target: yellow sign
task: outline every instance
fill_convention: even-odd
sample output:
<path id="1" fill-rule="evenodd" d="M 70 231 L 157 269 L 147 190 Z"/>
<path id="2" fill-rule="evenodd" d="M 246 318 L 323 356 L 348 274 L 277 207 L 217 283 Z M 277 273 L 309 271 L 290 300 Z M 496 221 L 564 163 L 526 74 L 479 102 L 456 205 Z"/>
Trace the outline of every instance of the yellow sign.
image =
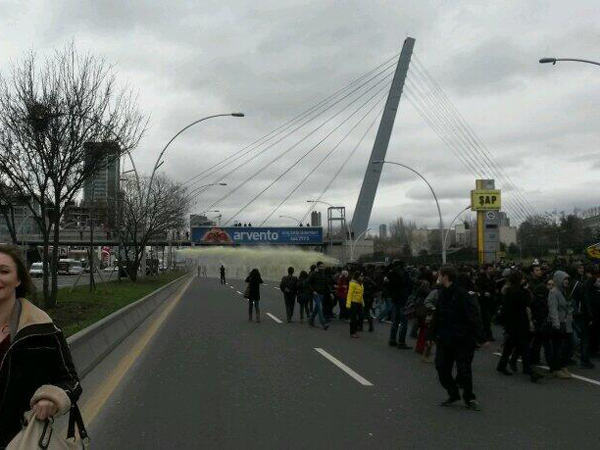
<path id="1" fill-rule="evenodd" d="M 500 210 L 501 206 L 501 195 L 500 190 L 481 190 L 477 189 L 471 191 L 471 209 L 474 211 Z"/>
<path id="2" fill-rule="evenodd" d="M 506 252 L 502 252 L 501 251 L 497 252 L 497 257 L 500 258 L 505 258 L 506 256 Z"/>
<path id="3" fill-rule="evenodd" d="M 596 259 L 600 260 L 600 243 L 597 243 L 586 248 L 586 253 L 588 257 L 592 259 Z"/>

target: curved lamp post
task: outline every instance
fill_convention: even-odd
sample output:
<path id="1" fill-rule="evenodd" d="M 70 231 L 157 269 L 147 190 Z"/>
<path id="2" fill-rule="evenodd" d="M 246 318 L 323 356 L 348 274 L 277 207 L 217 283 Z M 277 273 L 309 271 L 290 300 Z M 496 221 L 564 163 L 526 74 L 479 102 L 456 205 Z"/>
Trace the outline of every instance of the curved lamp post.
<path id="1" fill-rule="evenodd" d="M 147 206 L 148 204 L 153 181 L 157 170 L 163 163 L 162 158 L 164 154 L 173 141 L 185 131 L 199 123 L 213 118 L 222 117 L 245 117 L 244 113 L 238 112 L 233 113 L 217 114 L 199 119 L 189 124 L 183 128 L 172 137 L 161 151 L 154 166 L 148 185 L 144 204 Z M 145 277 L 146 267 L 146 259 L 145 244 L 144 246 L 142 256 L 142 277 Z M 144 229 L 144 235 L 146 226 L 145 219 L 143 223 Z"/>
<path id="2" fill-rule="evenodd" d="M 371 229 L 372 228 L 368 228 L 364 231 L 355 239 L 354 240 L 351 246 L 350 262 L 354 262 L 354 259 L 355 247 L 359 240 L 367 234 Z"/>
<path id="3" fill-rule="evenodd" d="M 457 219 L 466 211 L 471 209 L 471 205 L 469 205 L 463 209 L 454 217 L 447 230 L 446 231 L 444 239 L 444 247 L 446 250 L 447 246 L 448 236 L 451 229 Z"/>
<path id="4" fill-rule="evenodd" d="M 544 57 L 546 58 L 540 58 L 539 63 L 543 64 L 547 64 L 550 63 L 554 65 L 558 62 L 566 61 L 567 62 L 578 62 L 590 64 L 600 66 L 600 62 L 596 62 L 594 61 L 581 59 L 571 58 L 562 58 Z"/>
<path id="5" fill-rule="evenodd" d="M 298 219 L 294 217 L 285 215 L 279 215 L 280 218 L 285 218 L 293 220 L 297 222 L 299 227 L 301 225 L 301 221 Z"/>
<path id="6" fill-rule="evenodd" d="M 437 207 L 439 218 L 440 234 L 441 238 L 442 252 L 442 264 L 446 264 L 446 257 L 445 242 L 443 221 L 440 207 L 438 199 L 436 193 L 431 185 L 424 176 L 414 169 L 404 164 L 399 163 L 390 161 L 373 161 L 372 164 L 391 164 L 406 168 L 420 177 L 427 185 L 431 191 L 435 201 Z"/>

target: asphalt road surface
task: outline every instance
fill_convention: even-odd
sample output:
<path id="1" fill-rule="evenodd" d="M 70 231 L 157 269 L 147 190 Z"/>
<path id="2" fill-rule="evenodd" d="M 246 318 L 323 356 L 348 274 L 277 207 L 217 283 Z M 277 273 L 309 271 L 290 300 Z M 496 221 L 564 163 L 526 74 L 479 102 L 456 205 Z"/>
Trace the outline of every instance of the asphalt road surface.
<path id="1" fill-rule="evenodd" d="M 94 449 L 193 449 L 288 448 L 294 449 L 415 448 L 444 448 L 579 449 L 598 448 L 600 440 L 600 370 L 572 369 L 586 379 L 558 380 L 549 377 L 534 385 L 523 375 L 507 377 L 495 372 L 497 346 L 476 353 L 474 367 L 475 390 L 484 411 L 468 411 L 462 404 L 446 409 L 437 405 L 447 396 L 438 383 L 434 365 L 422 363 L 413 350 L 401 350 L 387 346 L 388 324 L 378 324 L 374 333 L 363 332 L 360 340 L 349 339 L 348 323 L 334 322 L 329 330 L 308 327 L 304 322 L 285 323 L 285 310 L 281 294 L 271 282 L 262 288 L 262 323 L 247 322 L 247 302 L 242 297 L 244 282 L 234 281 L 224 287 L 215 279 L 195 279 L 151 338 L 138 329 L 108 360 L 82 382 L 86 393 L 81 403 L 91 400 L 116 370 L 123 372 L 115 389 L 103 389 L 107 398 L 88 426 Z M 117 358 L 136 345 L 136 339 L 146 339 L 147 345 L 127 370 L 119 370 Z"/>

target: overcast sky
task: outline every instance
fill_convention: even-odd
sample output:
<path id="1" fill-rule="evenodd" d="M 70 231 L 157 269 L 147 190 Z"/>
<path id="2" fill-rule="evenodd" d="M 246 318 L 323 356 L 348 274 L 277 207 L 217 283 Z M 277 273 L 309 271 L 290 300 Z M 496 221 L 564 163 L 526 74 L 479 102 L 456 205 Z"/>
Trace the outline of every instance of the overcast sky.
<path id="1" fill-rule="evenodd" d="M 400 51 L 407 35 L 416 38 L 415 54 L 456 105 L 461 114 L 537 212 L 586 208 L 600 205 L 598 131 L 600 127 L 600 67 L 575 63 L 539 65 L 539 57 L 552 56 L 600 60 L 600 4 L 597 0 L 472 2 L 452 1 L 329 1 L 325 0 L 185 1 L 0 1 L 0 70 L 32 48 L 44 54 L 74 39 L 79 49 L 101 55 L 117 67 L 119 79 L 138 90 L 140 109 L 150 117 L 150 127 L 135 156 L 139 169 L 149 173 L 161 148 L 180 128 L 205 115 L 242 110 L 247 118 L 221 118 L 198 125 L 181 136 L 167 152 L 161 171 L 182 183 L 274 129 Z M 427 176 L 438 193 L 446 222 L 469 203 L 469 190 L 474 187 L 474 177 L 418 115 L 415 109 L 402 99 L 386 159 L 408 164 Z M 370 224 L 374 228 L 401 216 L 427 226 L 436 226 L 437 211 L 425 183 L 400 167 L 385 166 Z M 317 196 L 357 143 L 364 128 L 358 128 L 281 208 L 268 224 L 292 224 L 277 215 L 302 216 L 307 208 L 306 199 Z M 300 163 L 237 218 L 258 224 L 338 140 L 331 139 Z M 352 215 L 376 131 L 376 126 L 323 198 L 327 202 L 346 206 Z M 218 206 L 226 220 L 314 144 L 307 140 Z M 300 132 L 247 163 L 225 180 L 228 187 L 213 187 L 199 198 L 194 211 L 201 211 L 302 138 Z"/>

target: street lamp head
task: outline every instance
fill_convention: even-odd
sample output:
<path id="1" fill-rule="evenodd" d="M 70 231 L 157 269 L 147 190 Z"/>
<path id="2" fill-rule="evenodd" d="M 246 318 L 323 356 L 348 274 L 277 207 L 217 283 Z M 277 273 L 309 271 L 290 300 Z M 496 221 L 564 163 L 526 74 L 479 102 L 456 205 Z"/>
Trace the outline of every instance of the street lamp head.
<path id="1" fill-rule="evenodd" d="M 227 186 L 227 183 L 219 183 L 219 186 Z"/>
<path id="2" fill-rule="evenodd" d="M 241 112 L 235 112 L 230 114 L 232 115 L 230 116 L 237 117 L 245 117 L 245 114 Z"/>
<path id="3" fill-rule="evenodd" d="M 313 203 L 316 201 L 312 200 L 307 200 L 307 203 Z"/>
<path id="4" fill-rule="evenodd" d="M 376 160 L 371 163 L 373 164 L 383 164 L 386 162 L 382 160 Z"/>
<path id="5" fill-rule="evenodd" d="M 545 58 L 541 58 L 539 61 L 539 63 L 544 64 L 551 63 L 554 65 L 555 65 L 557 61 L 556 58 L 553 58 L 547 57 Z"/>

